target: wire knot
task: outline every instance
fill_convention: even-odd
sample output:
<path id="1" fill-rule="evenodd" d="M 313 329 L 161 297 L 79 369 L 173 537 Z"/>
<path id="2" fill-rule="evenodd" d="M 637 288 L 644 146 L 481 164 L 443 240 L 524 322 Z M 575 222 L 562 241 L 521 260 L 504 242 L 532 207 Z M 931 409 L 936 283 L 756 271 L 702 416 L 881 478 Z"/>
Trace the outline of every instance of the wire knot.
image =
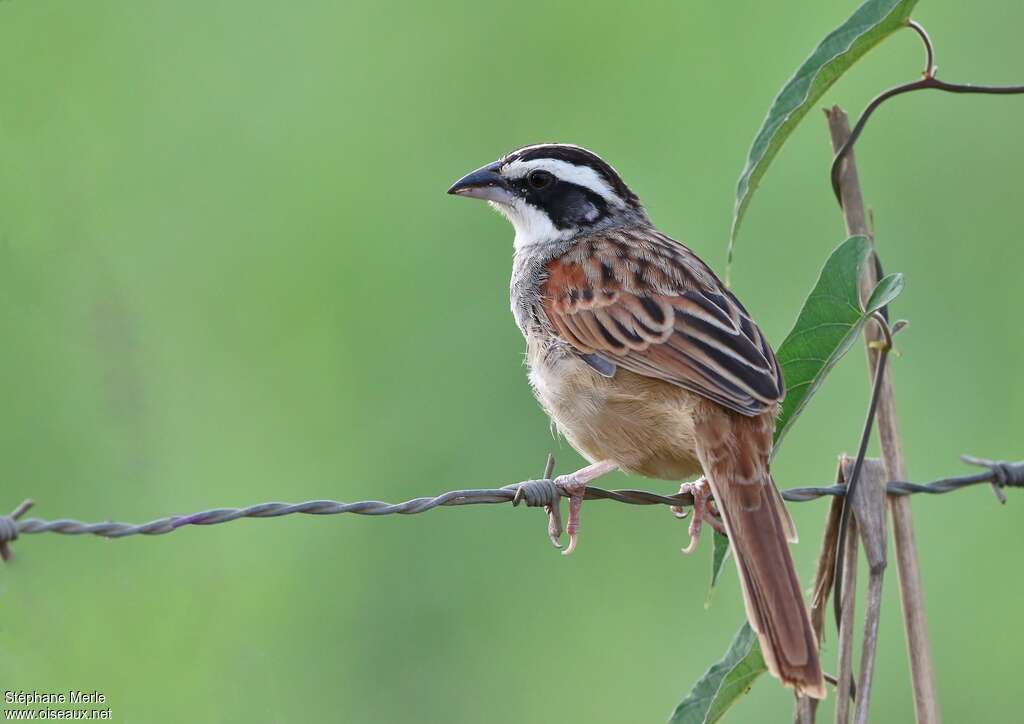
<path id="1" fill-rule="evenodd" d="M 1013 463 L 1002 461 L 998 461 L 988 464 L 993 473 L 994 483 L 1001 487 L 1012 486 L 1024 486 L 1024 463 Z"/>
<path id="2" fill-rule="evenodd" d="M 992 476 L 990 482 L 993 491 L 999 503 L 1006 504 L 1006 498 L 1002 491 L 1005 486 L 1018 487 L 1024 486 L 1024 462 L 1013 463 L 1004 461 L 997 461 L 966 455 L 961 455 L 961 459 L 966 463 L 988 468 Z"/>
<path id="3" fill-rule="evenodd" d="M 514 507 L 524 501 L 528 507 L 539 507 L 558 504 L 561 494 L 554 481 L 550 479 L 539 479 L 520 482 L 516 488 L 516 493 L 512 500 Z"/>
<path id="4" fill-rule="evenodd" d="M 18 538 L 18 531 L 16 522 L 10 515 L 0 516 L 0 543 L 6 543 L 14 541 Z"/>
<path id="5" fill-rule="evenodd" d="M 35 504 L 32 500 L 24 500 L 10 515 L 0 516 L 0 559 L 5 562 L 9 561 L 14 556 L 8 544 L 18 539 L 19 531 L 18 526 L 16 521 Z"/>

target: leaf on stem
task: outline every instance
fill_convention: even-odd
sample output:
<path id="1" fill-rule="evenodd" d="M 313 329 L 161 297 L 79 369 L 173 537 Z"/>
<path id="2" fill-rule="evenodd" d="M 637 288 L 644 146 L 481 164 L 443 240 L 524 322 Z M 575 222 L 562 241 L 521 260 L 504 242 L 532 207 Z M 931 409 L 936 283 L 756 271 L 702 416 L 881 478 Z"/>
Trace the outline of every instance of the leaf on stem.
<path id="1" fill-rule="evenodd" d="M 683 701 L 677 706 L 668 724 L 710 724 L 719 720 L 733 703 L 748 691 L 755 679 L 767 670 L 757 642 L 757 636 L 746 622 L 736 635 L 722 659 L 710 667 Z"/>
<path id="2" fill-rule="evenodd" d="M 853 236 L 842 243 L 828 258 L 791 331 L 778 349 L 777 356 L 785 381 L 787 390 L 775 431 L 775 449 L 835 365 L 850 348 L 871 314 L 887 305 L 903 291 L 904 275 L 897 273 L 888 275 L 879 282 L 873 291 L 865 308 L 861 308 L 859 298 L 859 279 L 864 265 L 869 259 L 872 244 L 866 236 Z M 709 606 L 713 590 L 716 585 L 729 550 L 728 538 L 715 532 L 711 582 L 705 604 Z"/>
<path id="3" fill-rule="evenodd" d="M 750 148 L 746 164 L 738 181 L 728 254 L 730 265 L 738 229 L 753 193 L 775 156 L 803 117 L 837 79 L 867 52 L 887 37 L 905 25 L 917 0 L 867 0 L 841 25 L 824 38 L 778 93 Z"/>
<path id="4" fill-rule="evenodd" d="M 713 542 L 712 575 L 704 607 L 706 608 L 710 607 L 712 595 L 719 578 L 722 568 L 728 556 L 730 549 L 729 540 L 727 536 L 717 531 L 714 531 Z"/>
<path id="5" fill-rule="evenodd" d="M 829 372 L 849 349 L 871 314 L 888 304 L 902 292 L 904 285 L 902 273 L 891 274 L 880 280 L 870 296 L 865 309 L 861 307 L 859 299 L 859 278 L 864 264 L 868 262 L 872 244 L 866 236 L 853 236 L 842 243 L 827 260 L 791 331 L 778 349 L 777 357 L 783 372 L 787 390 L 775 431 L 775 447 L 777 451 L 782 439 L 813 396 Z"/>

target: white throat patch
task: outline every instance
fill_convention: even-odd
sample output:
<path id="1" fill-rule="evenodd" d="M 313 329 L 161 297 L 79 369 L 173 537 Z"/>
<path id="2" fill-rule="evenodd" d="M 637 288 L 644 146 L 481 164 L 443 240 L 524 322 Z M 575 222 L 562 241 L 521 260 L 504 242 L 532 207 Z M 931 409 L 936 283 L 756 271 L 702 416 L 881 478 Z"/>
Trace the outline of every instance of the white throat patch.
<path id="1" fill-rule="evenodd" d="M 488 201 L 489 205 L 507 218 L 515 229 L 514 248 L 518 250 L 539 243 L 547 243 L 569 238 L 576 230 L 572 228 L 559 230 L 552 222 L 547 213 L 533 206 L 521 198 L 517 198 L 510 203 Z"/>

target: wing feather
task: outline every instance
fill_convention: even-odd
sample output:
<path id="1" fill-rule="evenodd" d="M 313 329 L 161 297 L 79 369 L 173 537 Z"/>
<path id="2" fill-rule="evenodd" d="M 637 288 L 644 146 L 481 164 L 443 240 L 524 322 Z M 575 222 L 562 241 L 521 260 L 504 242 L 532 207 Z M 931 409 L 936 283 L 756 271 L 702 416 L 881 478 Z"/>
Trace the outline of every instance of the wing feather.
<path id="1" fill-rule="evenodd" d="M 541 288 L 543 310 L 555 333 L 582 356 L 606 370 L 618 367 L 676 384 L 750 417 L 772 409 L 785 394 L 779 366 L 768 342 L 739 302 L 688 248 L 650 229 L 631 232 L 619 231 L 581 242 L 547 264 L 547 277 Z"/>

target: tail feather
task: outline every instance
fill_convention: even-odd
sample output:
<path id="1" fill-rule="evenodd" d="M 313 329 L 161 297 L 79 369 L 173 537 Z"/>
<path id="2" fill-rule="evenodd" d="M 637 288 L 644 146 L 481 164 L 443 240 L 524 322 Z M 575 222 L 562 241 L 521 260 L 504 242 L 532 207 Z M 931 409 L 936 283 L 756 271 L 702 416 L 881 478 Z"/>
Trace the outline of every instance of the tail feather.
<path id="1" fill-rule="evenodd" d="M 698 453 L 724 521 L 736 560 L 749 622 L 758 635 L 768 670 L 787 685 L 810 697 L 825 698 L 826 687 L 818 655 L 818 646 L 786 539 L 795 538 L 795 531 L 768 470 L 767 451 L 771 443 L 770 419 L 767 415 L 767 448 L 765 444 L 765 419 L 743 417 L 719 408 L 715 421 L 698 436 Z"/>
<path id="2" fill-rule="evenodd" d="M 780 518 L 787 542 L 795 544 L 799 542 L 799 537 L 795 525 L 782 497 L 780 492 L 771 479 L 768 488 L 772 502 Z"/>

